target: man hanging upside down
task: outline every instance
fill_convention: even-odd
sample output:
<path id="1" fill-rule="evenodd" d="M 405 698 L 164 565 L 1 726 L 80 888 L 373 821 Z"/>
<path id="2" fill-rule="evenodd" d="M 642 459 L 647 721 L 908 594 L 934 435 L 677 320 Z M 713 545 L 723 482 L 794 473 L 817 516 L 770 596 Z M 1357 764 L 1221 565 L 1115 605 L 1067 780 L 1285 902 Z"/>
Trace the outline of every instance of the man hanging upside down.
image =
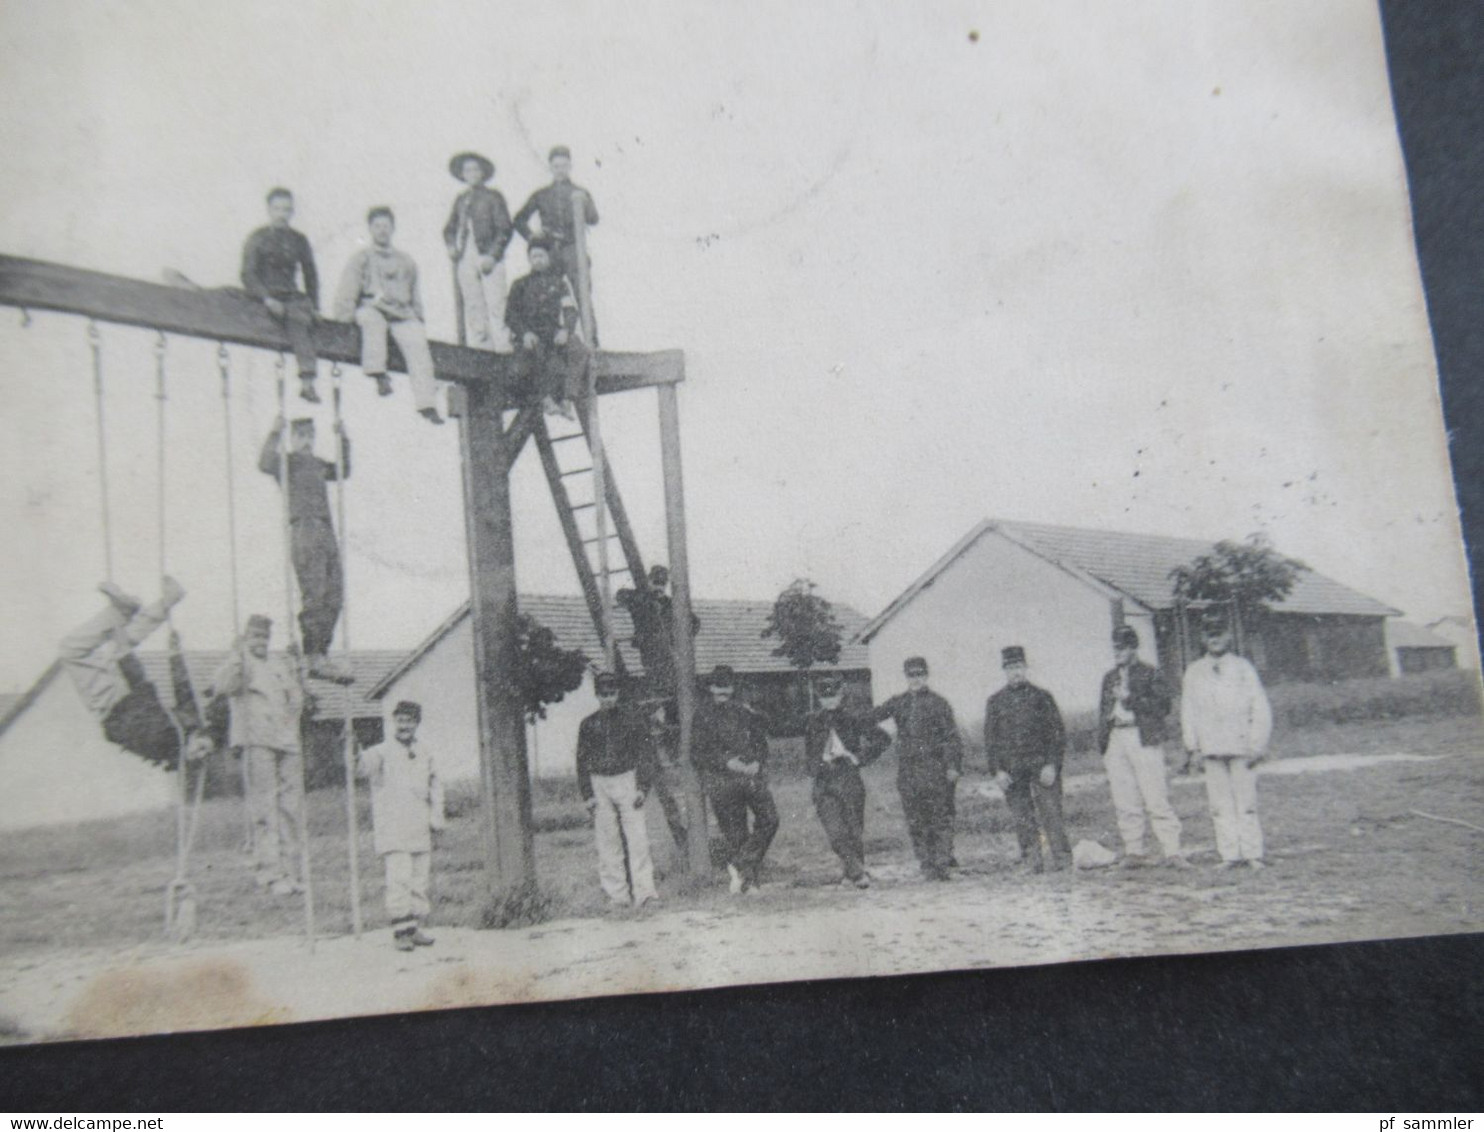
<path id="1" fill-rule="evenodd" d="M 205 758 L 222 739 L 221 719 L 209 724 L 200 711 L 180 648 L 178 633 L 170 633 L 169 656 L 174 695 L 174 713 L 167 710 L 133 650 L 165 622 L 168 612 L 186 593 L 177 581 L 168 576 L 163 579 L 161 598 L 148 606 L 109 582 L 98 587 L 108 600 L 107 607 L 61 640 L 59 658 L 89 708 L 101 718 L 106 739 L 166 769 L 178 766 L 183 736 L 187 762 Z"/>

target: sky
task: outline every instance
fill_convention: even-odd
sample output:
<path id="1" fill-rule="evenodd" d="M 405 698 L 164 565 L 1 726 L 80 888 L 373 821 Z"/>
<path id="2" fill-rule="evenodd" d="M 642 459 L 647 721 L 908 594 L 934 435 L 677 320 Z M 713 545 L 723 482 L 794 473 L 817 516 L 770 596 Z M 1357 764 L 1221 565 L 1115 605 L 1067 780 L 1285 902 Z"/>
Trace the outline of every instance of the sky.
<path id="1" fill-rule="evenodd" d="M 454 339 L 453 283 L 439 233 L 456 192 L 447 158 L 468 147 L 490 155 L 512 211 L 545 180 L 546 149 L 564 143 L 602 215 L 590 238 L 597 313 L 605 347 L 685 350 L 681 421 L 693 591 L 702 598 L 768 598 L 802 575 L 827 597 L 874 615 L 981 518 L 1005 518 L 1220 540 L 1263 531 L 1287 554 L 1422 621 L 1470 606 L 1377 10 L 1365 0 L 1205 2 L 675 3 L 275 2 L 208 6 L 181 0 L 8 0 L 0 10 L 0 251 L 151 280 L 169 266 L 208 286 L 235 283 L 242 239 L 263 221 L 267 187 L 291 186 L 329 294 L 364 235 L 369 205 L 397 210 L 397 244 L 419 261 L 432 336 Z M 10 599 L 0 611 L 0 688 L 25 688 L 49 662 L 57 637 L 92 611 L 104 568 L 99 461 L 85 320 L 0 311 L 0 386 L 6 399 L 0 568 Z M 166 354 L 165 565 L 190 591 L 177 619 L 188 646 L 221 647 L 232 637 L 233 608 L 282 616 L 284 567 L 276 489 L 253 465 L 275 409 L 271 355 L 234 347 L 226 402 L 211 344 L 171 338 Z M 457 428 L 434 429 L 414 415 L 405 382 L 387 402 L 352 366 L 343 375 L 356 465 L 346 491 L 349 637 L 355 647 L 412 647 L 468 596 Z M 105 423 L 116 580 L 148 594 L 160 573 L 154 335 L 103 325 Z M 605 397 L 602 422 L 614 470 L 649 560 L 666 558 L 655 394 Z M 514 476 L 518 584 L 524 592 L 577 592 L 576 580 L 534 452 L 526 451 Z M 519 240 L 509 253 L 512 276 L 526 269 Z"/>

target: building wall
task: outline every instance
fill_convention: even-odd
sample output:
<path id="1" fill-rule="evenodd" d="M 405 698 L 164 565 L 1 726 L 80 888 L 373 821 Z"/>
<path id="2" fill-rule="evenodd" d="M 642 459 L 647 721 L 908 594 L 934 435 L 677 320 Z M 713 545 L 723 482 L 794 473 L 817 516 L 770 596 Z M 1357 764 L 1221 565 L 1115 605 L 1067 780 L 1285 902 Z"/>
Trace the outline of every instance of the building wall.
<path id="1" fill-rule="evenodd" d="M 1457 668 L 1455 646 L 1445 647 L 1399 647 L 1394 650 L 1398 675 L 1413 675 L 1437 670 Z"/>
<path id="2" fill-rule="evenodd" d="M 922 655 L 931 663 L 931 686 L 950 700 L 961 726 L 974 738 L 981 733 L 985 698 L 1003 685 L 1000 649 L 1016 643 L 1027 649 L 1031 681 L 1051 691 L 1066 716 L 1096 711 L 1101 678 L 1112 664 L 1113 601 L 1092 586 L 994 533 L 981 539 L 891 619 L 870 642 L 872 686 L 877 703 L 906 687 L 901 665 L 907 656 Z M 1141 656 L 1152 663 L 1156 657 L 1152 618 L 1129 609 L 1124 619 L 1141 634 Z"/>
<path id="3" fill-rule="evenodd" d="M 1253 659 L 1265 682 L 1321 682 L 1388 675 L 1390 670 L 1383 618 L 1333 615 L 1304 615 L 1273 613 L 1261 618 L 1254 635 L 1259 638 Z"/>
<path id="4" fill-rule="evenodd" d="M 66 674 L 59 674 L 0 737 L 0 831 L 115 817 L 128 814 L 169 809 L 175 802 L 175 776 L 105 740 L 100 721 L 86 708 Z"/>
<path id="5" fill-rule="evenodd" d="M 1432 632 L 1450 642 L 1456 647 L 1455 660 L 1458 667 L 1476 669 L 1480 669 L 1480 658 L 1479 639 L 1472 621 L 1462 618 L 1448 617 L 1432 623 L 1429 627 Z"/>

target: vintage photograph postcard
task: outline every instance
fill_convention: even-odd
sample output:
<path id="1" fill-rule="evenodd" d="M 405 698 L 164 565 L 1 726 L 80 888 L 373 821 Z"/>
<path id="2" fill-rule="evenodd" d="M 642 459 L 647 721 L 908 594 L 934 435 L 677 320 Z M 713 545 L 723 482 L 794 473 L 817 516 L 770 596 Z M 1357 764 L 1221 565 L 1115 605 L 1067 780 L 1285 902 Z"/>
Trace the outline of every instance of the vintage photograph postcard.
<path id="1" fill-rule="evenodd" d="M 1378 11 L 1371 0 L 1086 2 L 562 3 L 23 1 L 0 10 L 0 387 L 5 393 L 0 716 L 0 1043 L 237 1027 L 485 1004 L 1470 932 L 1484 928 L 1484 775 L 1478 646 Z"/>

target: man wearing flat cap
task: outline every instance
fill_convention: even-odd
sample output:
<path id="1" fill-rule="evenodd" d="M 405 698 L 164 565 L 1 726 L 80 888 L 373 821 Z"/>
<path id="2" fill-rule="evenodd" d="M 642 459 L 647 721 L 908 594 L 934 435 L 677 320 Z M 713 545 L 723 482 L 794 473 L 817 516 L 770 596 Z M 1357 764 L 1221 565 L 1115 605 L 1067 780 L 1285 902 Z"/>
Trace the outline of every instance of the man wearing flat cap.
<path id="1" fill-rule="evenodd" d="M 905 660 L 904 671 L 909 688 L 874 709 L 865 717 L 869 725 L 892 719 L 896 732 L 894 743 L 898 757 L 897 784 L 912 845 L 925 879 L 936 881 L 949 881 L 952 856 L 953 792 L 962 772 L 963 744 L 950 704 L 928 687 L 929 669 L 925 658 L 916 655 Z"/>
<path id="2" fill-rule="evenodd" d="M 984 738 L 989 771 L 1004 794 L 1013 820 L 1023 862 L 1027 862 L 1035 873 L 1045 871 L 1041 842 L 1043 833 L 1050 849 L 1053 869 L 1063 869 L 1071 863 L 1071 848 L 1064 828 L 1061 800 L 1061 773 L 1066 741 L 1064 723 L 1052 694 L 1028 681 L 1026 652 L 1022 646 L 1008 646 L 1002 650 L 1002 663 L 1007 685 L 988 698 L 985 711 Z"/>
<path id="3" fill-rule="evenodd" d="M 515 216 L 513 222 L 516 229 L 529 242 L 533 236 L 532 219 L 538 219 L 541 233 L 551 241 L 551 253 L 556 271 L 568 279 L 575 293 L 579 283 L 576 255 L 575 228 L 579 220 L 589 226 L 597 225 L 599 217 L 591 194 L 571 181 L 571 151 L 566 145 L 556 145 L 550 151 L 548 160 L 553 182 L 532 194 Z"/>
<path id="4" fill-rule="evenodd" d="M 1166 864 L 1175 867 L 1189 867 L 1180 850 L 1181 825 L 1169 801 L 1163 745 L 1168 735 L 1166 723 L 1172 704 L 1172 692 L 1158 671 L 1138 660 L 1139 635 L 1131 625 L 1119 625 L 1112 634 L 1115 665 L 1102 679 L 1099 706 L 1099 743 L 1124 852 L 1123 863 L 1130 866 L 1146 863 L 1145 830 L 1152 827 Z"/>
<path id="5" fill-rule="evenodd" d="M 511 349 L 505 324 L 506 284 L 504 254 L 512 237 L 513 227 L 504 196 L 488 185 L 495 175 L 494 163 L 477 152 L 461 152 L 449 160 L 450 173 L 467 187 L 456 197 L 442 235 L 450 258 L 455 264 L 467 344 L 473 348 L 503 352 Z"/>
<path id="6" fill-rule="evenodd" d="M 614 908 L 642 907 L 657 900 L 644 806 L 655 776 L 656 752 L 646 720 L 621 702 L 619 680 L 613 673 L 601 672 L 594 676 L 594 688 L 600 707 L 581 722 L 577 741 L 576 764 L 579 788 L 584 802 L 593 817 L 601 887 Z"/>
<path id="7" fill-rule="evenodd" d="M 738 894 L 758 891 L 762 861 L 778 829 L 778 813 L 767 783 L 768 744 L 762 718 L 755 710 L 735 700 L 735 674 L 730 666 L 718 665 L 707 679 L 712 701 L 699 706 L 693 721 L 692 758 L 726 844 L 731 893 Z"/>
<path id="8" fill-rule="evenodd" d="M 1263 834 L 1257 811 L 1256 765 L 1265 757 L 1272 726 L 1271 708 L 1257 672 L 1249 661 L 1231 652 L 1231 632 L 1224 616 L 1212 611 L 1204 617 L 1202 630 L 1205 655 L 1188 665 L 1183 679 L 1181 710 L 1182 738 L 1190 759 L 1201 759 L 1221 868 L 1245 865 L 1255 870 L 1264 868 Z"/>
<path id="9" fill-rule="evenodd" d="M 409 952 L 420 946 L 431 946 L 435 940 L 422 930 L 430 911 L 431 858 L 435 832 L 445 828 L 445 791 L 432 750 L 416 738 L 423 714 L 420 704 L 405 700 L 398 703 L 392 713 L 393 738 L 359 753 L 358 770 L 370 783 L 375 851 L 382 856 L 385 870 L 385 900 L 396 950 Z"/>
<path id="10" fill-rule="evenodd" d="M 863 838 L 865 799 L 865 788 L 859 769 L 875 761 L 891 742 L 886 732 L 865 722 L 859 714 L 843 709 L 843 683 L 838 675 L 820 677 L 815 686 L 821 708 L 806 717 L 804 735 L 806 764 L 813 779 L 812 799 L 832 849 L 842 863 L 844 874 L 841 884 L 858 888 L 869 888 L 871 878 L 865 868 Z"/>

